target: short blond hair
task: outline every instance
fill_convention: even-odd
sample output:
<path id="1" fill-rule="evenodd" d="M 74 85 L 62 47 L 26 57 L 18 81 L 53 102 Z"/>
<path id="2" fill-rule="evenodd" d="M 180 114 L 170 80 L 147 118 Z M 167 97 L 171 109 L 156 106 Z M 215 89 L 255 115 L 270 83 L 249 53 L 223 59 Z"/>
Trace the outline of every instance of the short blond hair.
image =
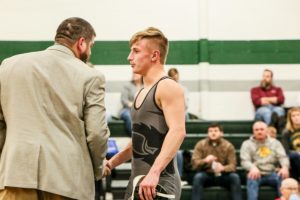
<path id="1" fill-rule="evenodd" d="M 158 29 L 154 27 L 148 27 L 147 29 L 138 32 L 133 35 L 129 42 L 130 47 L 135 43 L 143 39 L 147 39 L 150 40 L 158 46 L 160 53 L 161 61 L 160 59 L 161 64 L 165 64 L 168 52 L 168 47 L 169 43 L 168 40 L 162 32 Z"/>

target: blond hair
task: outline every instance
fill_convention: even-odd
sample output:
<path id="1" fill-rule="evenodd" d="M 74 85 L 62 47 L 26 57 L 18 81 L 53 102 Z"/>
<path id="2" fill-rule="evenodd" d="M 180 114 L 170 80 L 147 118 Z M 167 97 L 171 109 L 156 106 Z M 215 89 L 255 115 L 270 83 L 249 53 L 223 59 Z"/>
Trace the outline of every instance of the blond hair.
<path id="1" fill-rule="evenodd" d="M 295 127 L 293 123 L 291 118 L 292 114 L 292 112 L 299 112 L 300 114 L 300 108 L 298 107 L 294 107 L 290 109 L 289 110 L 287 116 L 287 118 L 286 129 L 293 132 L 294 130 L 295 132 Z"/>
<path id="2" fill-rule="evenodd" d="M 150 40 L 157 45 L 160 52 L 160 63 L 163 64 L 167 61 L 166 60 L 168 52 L 168 40 L 162 32 L 158 29 L 154 27 L 150 27 L 146 29 L 138 32 L 133 35 L 129 42 L 130 47 L 135 43 L 143 39 L 147 39 Z"/>

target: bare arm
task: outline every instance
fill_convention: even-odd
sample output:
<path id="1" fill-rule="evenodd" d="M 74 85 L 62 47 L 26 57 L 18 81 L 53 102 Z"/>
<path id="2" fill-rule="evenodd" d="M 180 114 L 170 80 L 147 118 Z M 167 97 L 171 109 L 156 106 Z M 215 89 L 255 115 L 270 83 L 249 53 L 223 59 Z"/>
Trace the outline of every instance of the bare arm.
<path id="1" fill-rule="evenodd" d="M 121 151 L 115 155 L 109 160 L 108 159 L 107 164 L 110 170 L 125 162 L 129 161 L 132 157 L 132 141 L 130 141 L 126 147 Z"/>

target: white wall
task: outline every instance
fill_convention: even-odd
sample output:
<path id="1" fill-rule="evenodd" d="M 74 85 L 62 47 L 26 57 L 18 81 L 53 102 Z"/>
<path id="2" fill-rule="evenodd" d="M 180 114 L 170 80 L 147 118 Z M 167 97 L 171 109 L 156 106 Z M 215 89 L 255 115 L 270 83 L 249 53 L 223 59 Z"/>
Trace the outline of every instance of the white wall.
<path id="1" fill-rule="evenodd" d="M 198 0 L 190 0 L 186 1 L 178 0 L 153 0 L 149 1 L 133 0 L 87 0 L 83 1 L 79 0 L 28 0 L 24 1 L 18 0 L 0 0 L 0 21 L 1 27 L 0 36 L 0 40 L 51 40 L 54 36 L 56 28 L 61 21 L 66 18 L 76 16 L 87 19 L 94 27 L 98 35 L 96 40 L 128 40 L 136 31 L 144 29 L 149 26 L 155 26 L 163 30 L 170 40 L 193 40 L 198 39 L 198 8 L 197 4 Z"/>
<path id="2" fill-rule="evenodd" d="M 149 26 L 155 26 L 161 29 L 170 40 L 197 40 L 201 38 L 212 40 L 242 40 L 281 39 L 300 39 L 300 28 L 299 24 L 300 14 L 300 0 L 190 0 L 186 1 L 180 0 L 154 0 L 150 1 L 134 0 L 87 0 L 83 1 L 75 0 L 0 0 L 0 21 L 1 27 L 0 40 L 52 40 L 58 25 L 65 18 L 75 16 L 84 18 L 91 22 L 97 33 L 97 40 L 127 40 L 137 31 Z M 194 81 L 199 89 L 189 92 L 189 110 L 205 119 L 252 119 L 253 111 L 247 89 L 236 91 L 211 91 L 203 87 L 202 82 L 210 83 L 216 81 L 242 81 L 252 80 L 259 81 L 262 71 L 267 66 L 262 64 L 258 65 L 210 65 L 204 62 L 197 65 L 183 65 L 177 66 L 181 74 L 181 81 Z M 300 65 L 284 65 L 267 65 L 275 74 L 275 80 L 299 80 Z M 105 73 L 108 82 L 129 80 L 131 76 L 130 68 L 125 66 L 97 66 L 97 68 Z M 119 106 L 119 92 L 112 92 L 108 94 L 107 107 L 110 112 L 117 113 Z M 298 100 L 298 90 L 285 92 L 287 105 L 295 105 Z"/>
<path id="3" fill-rule="evenodd" d="M 214 40 L 241 40 L 272 39 L 299 39 L 300 35 L 300 28 L 299 24 L 300 14 L 299 10 L 300 6 L 299 0 L 196 0 L 153 0 L 149 1 L 137 0 L 111 0 L 107 1 L 101 0 L 28 0 L 24 1 L 18 0 L 0 0 L 0 21 L 1 27 L 0 36 L 0 40 L 50 40 L 54 37 L 55 31 L 59 23 L 67 17 L 76 16 L 82 17 L 88 20 L 95 28 L 98 35 L 97 40 L 128 40 L 133 33 L 146 27 L 151 26 L 155 26 L 163 30 L 170 40 L 193 40 L 201 38 L 206 38 Z"/>

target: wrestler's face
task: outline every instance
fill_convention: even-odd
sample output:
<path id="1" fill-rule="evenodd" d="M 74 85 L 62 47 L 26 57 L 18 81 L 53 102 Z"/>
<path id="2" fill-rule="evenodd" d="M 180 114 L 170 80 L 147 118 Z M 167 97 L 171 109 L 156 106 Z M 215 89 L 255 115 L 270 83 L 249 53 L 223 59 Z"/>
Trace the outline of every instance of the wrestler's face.
<path id="1" fill-rule="evenodd" d="M 136 42 L 131 46 L 131 50 L 127 58 L 130 63 L 131 67 L 132 67 L 133 73 L 142 74 L 140 75 L 145 75 L 148 69 L 151 67 L 152 63 L 153 50 L 150 43 L 151 43 L 151 41 L 147 39 L 141 39 Z"/>

